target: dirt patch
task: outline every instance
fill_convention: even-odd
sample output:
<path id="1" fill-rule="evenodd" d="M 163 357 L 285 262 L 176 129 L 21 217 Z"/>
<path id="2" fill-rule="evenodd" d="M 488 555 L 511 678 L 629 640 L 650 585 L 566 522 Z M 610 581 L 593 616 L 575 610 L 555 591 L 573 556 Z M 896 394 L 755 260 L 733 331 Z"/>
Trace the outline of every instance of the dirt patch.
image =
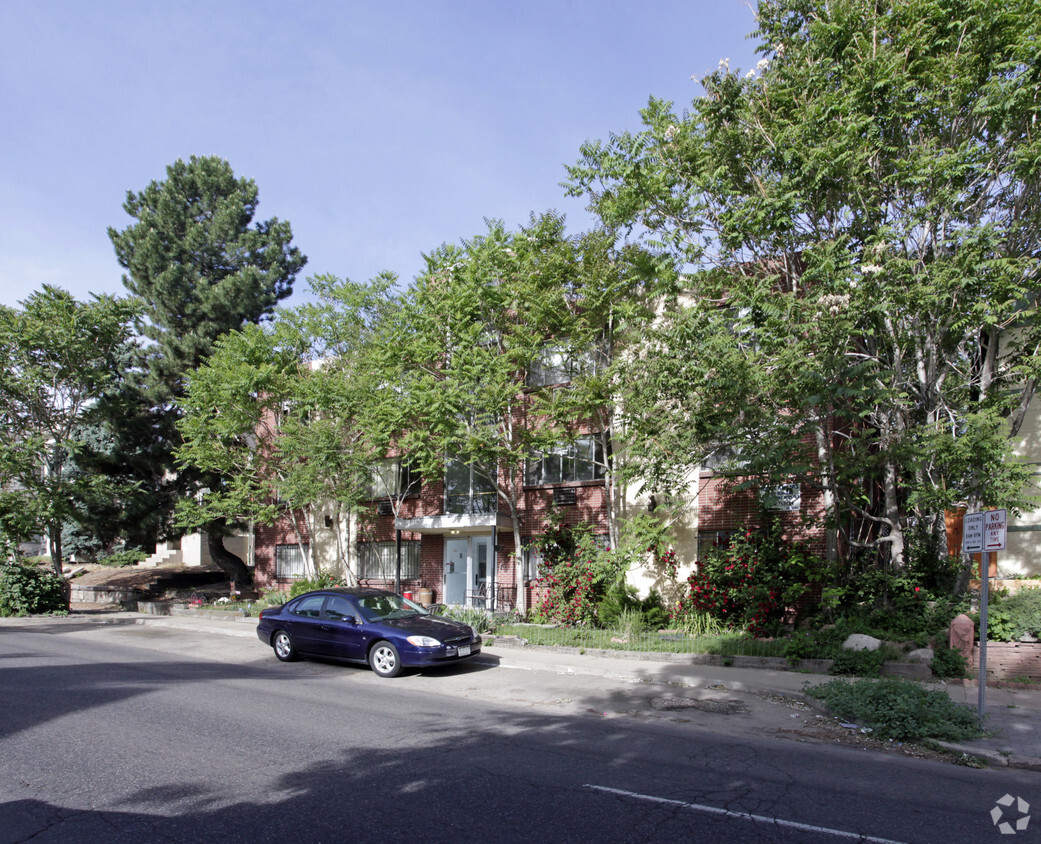
<path id="1" fill-rule="evenodd" d="M 72 580 L 75 584 L 88 586 L 116 586 L 122 588 L 147 588 L 156 582 L 186 580 L 212 581 L 223 576 L 223 572 L 217 566 L 211 565 L 201 566 L 165 566 L 147 567 L 129 566 L 116 568 L 103 566 L 91 566 L 88 571 Z"/>
<path id="2" fill-rule="evenodd" d="M 776 731 L 778 735 L 804 741 L 811 741 L 860 747 L 867 750 L 931 760 L 951 764 L 967 765 L 971 767 L 983 767 L 974 758 L 907 742 L 900 742 L 875 738 L 871 732 L 855 726 L 845 726 L 838 719 L 818 714 L 804 720 L 800 725 L 790 728 L 781 728 Z"/>
<path id="3" fill-rule="evenodd" d="M 700 699 L 670 696 L 658 697 L 651 700 L 651 708 L 660 711 L 678 711 L 694 709 L 699 711 L 731 715 L 748 713 L 748 706 L 740 700 L 732 699 L 725 700 L 717 699 Z"/>

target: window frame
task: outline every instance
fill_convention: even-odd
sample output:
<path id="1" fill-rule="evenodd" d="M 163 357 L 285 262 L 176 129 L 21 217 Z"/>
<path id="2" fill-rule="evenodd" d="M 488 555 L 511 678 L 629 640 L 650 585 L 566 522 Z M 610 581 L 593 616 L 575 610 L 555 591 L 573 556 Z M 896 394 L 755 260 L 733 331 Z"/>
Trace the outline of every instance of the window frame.
<path id="1" fill-rule="evenodd" d="M 541 575 L 541 566 L 544 560 L 543 556 L 539 551 L 536 541 L 536 537 L 523 537 L 521 541 L 522 545 L 522 561 L 523 579 L 526 581 L 531 581 L 539 579 Z"/>
<path id="2" fill-rule="evenodd" d="M 396 579 L 396 540 L 375 540 L 355 543 L 358 556 L 358 580 L 380 580 L 387 581 Z M 402 563 L 401 580 L 419 580 L 421 571 L 421 540 L 402 540 Z M 370 567 L 375 561 L 375 574 Z"/>
<path id="3" fill-rule="evenodd" d="M 378 460 L 373 464 L 367 491 L 368 500 L 375 501 L 393 498 L 400 499 L 419 496 L 422 480 L 417 463 L 403 456 Z M 393 471 L 394 479 L 393 484 L 394 490 L 390 491 L 386 482 L 391 471 Z"/>
<path id="4" fill-rule="evenodd" d="M 525 461 L 524 474 L 524 485 L 528 487 L 539 487 L 596 482 L 603 481 L 606 474 L 606 465 L 604 445 L 600 436 L 595 434 L 584 434 L 571 441 L 558 443 L 549 450 L 539 450 Z M 550 477 L 550 468 L 555 461 L 559 471 L 555 477 Z M 579 467 L 586 467 L 587 471 L 581 472 Z"/>
<path id="5" fill-rule="evenodd" d="M 275 545 L 274 552 L 274 559 L 275 577 L 279 579 L 298 579 L 307 577 L 307 565 L 310 552 L 309 543 L 304 543 L 302 549 L 299 543 L 280 543 Z M 287 567 L 293 569 L 299 569 L 298 573 L 287 571 Z M 291 560 L 287 559 L 287 555 L 295 558 Z"/>
<path id="6" fill-rule="evenodd" d="M 697 546 L 697 561 L 705 560 L 711 553 L 725 550 L 729 547 L 732 539 L 738 532 L 737 529 L 698 529 L 696 538 Z"/>

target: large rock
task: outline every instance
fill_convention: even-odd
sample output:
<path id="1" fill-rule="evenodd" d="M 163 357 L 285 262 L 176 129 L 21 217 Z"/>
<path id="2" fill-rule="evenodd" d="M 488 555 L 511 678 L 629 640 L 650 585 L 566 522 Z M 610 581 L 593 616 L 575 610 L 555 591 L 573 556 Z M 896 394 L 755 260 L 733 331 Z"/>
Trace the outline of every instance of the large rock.
<path id="1" fill-rule="evenodd" d="M 881 640 L 865 634 L 852 634 L 843 642 L 843 648 L 856 651 L 877 651 L 881 646 Z"/>
<path id="2" fill-rule="evenodd" d="M 916 663 L 931 665 L 934 657 L 934 651 L 930 648 L 920 648 L 909 652 L 905 658 L 907 662 Z"/>
<path id="3" fill-rule="evenodd" d="M 966 665 L 972 665 L 975 639 L 975 625 L 972 619 L 964 614 L 960 614 L 952 620 L 948 633 L 948 640 L 950 648 L 959 652 L 966 660 Z"/>

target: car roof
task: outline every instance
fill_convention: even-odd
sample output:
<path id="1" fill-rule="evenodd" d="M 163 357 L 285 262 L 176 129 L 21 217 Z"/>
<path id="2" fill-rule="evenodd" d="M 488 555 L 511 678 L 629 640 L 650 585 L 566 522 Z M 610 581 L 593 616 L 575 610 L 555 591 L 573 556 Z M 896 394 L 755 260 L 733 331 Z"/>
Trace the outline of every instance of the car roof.
<path id="1" fill-rule="evenodd" d="M 388 590 L 371 587 L 360 587 L 330 587 L 314 590 L 306 594 L 326 593 L 348 595 L 352 596 L 375 595 L 388 595 L 397 594 Z"/>

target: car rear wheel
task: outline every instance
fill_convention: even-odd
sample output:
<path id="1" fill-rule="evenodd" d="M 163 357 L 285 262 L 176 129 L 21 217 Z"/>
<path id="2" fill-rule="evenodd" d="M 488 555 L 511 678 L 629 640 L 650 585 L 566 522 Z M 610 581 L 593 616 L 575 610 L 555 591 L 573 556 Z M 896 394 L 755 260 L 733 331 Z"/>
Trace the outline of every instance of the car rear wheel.
<path id="1" fill-rule="evenodd" d="M 380 641 L 369 651 L 369 664 L 373 671 L 382 677 L 391 678 L 397 676 L 401 670 L 401 661 L 397 650 L 394 645 L 387 641 Z"/>
<path id="2" fill-rule="evenodd" d="M 273 638 L 272 645 L 275 654 L 278 659 L 285 662 L 292 661 L 297 658 L 297 652 L 288 633 L 284 631 L 278 631 Z"/>

